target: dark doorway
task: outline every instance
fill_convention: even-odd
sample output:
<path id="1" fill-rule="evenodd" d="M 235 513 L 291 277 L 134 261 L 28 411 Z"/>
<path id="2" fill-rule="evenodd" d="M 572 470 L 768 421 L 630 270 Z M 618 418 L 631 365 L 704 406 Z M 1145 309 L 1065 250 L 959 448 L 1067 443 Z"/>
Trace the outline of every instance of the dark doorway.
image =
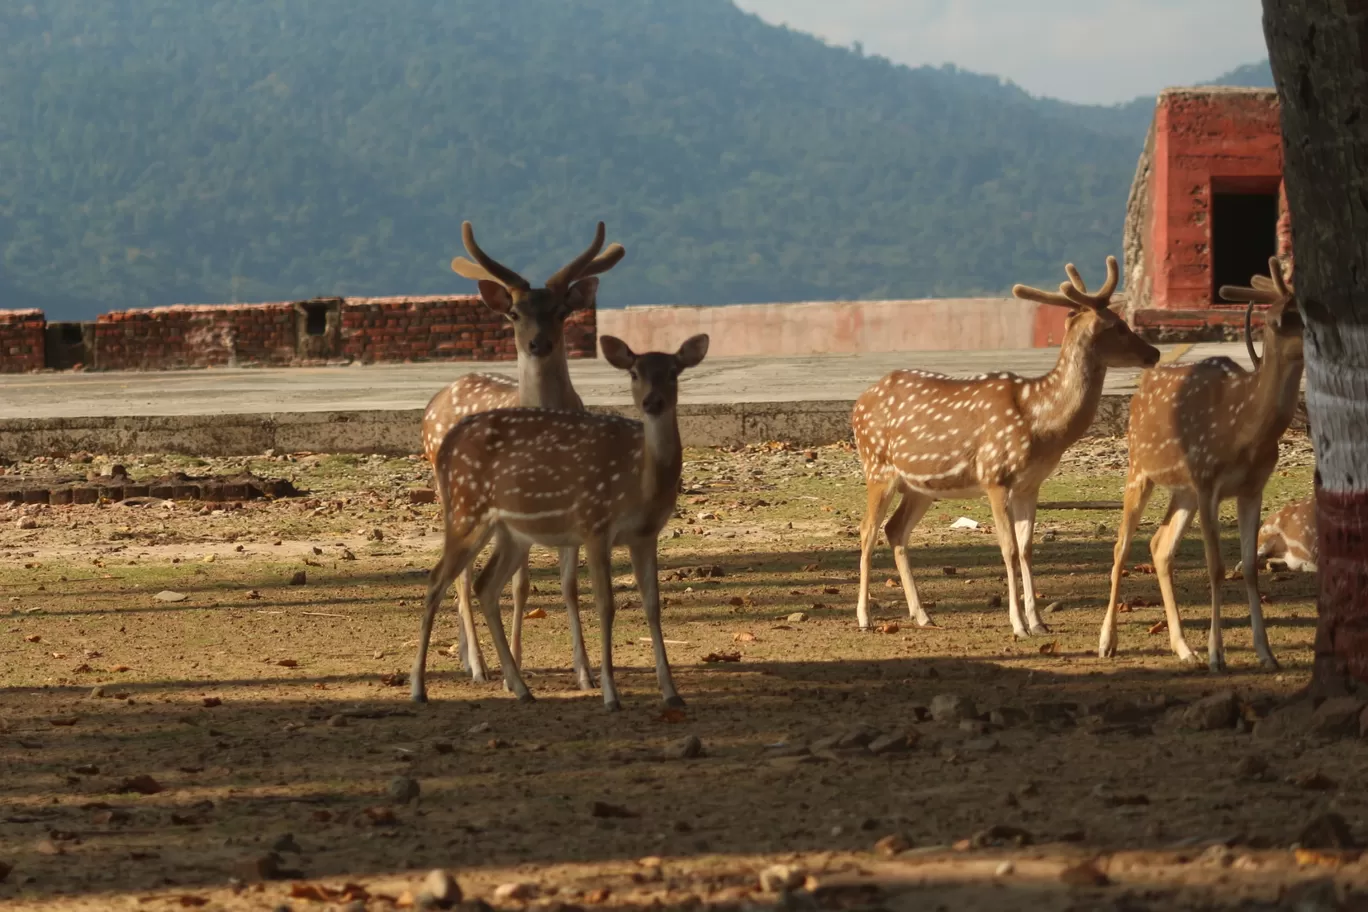
<path id="1" fill-rule="evenodd" d="M 94 323 L 52 322 L 47 324 L 45 338 L 45 364 L 49 369 L 66 370 L 80 365 L 84 367 L 92 366 L 91 354 L 94 334 Z"/>
<path id="2" fill-rule="evenodd" d="M 306 315 L 306 334 L 310 336 L 322 336 L 326 333 L 329 312 L 336 309 L 332 303 L 316 302 L 310 302 L 302 305 Z"/>
<path id="3" fill-rule="evenodd" d="M 1276 193 L 1217 193 L 1213 195 L 1211 237 L 1212 278 L 1211 299 L 1214 304 L 1230 304 L 1219 297 L 1218 290 L 1222 285 L 1248 286 L 1252 275 L 1267 275 L 1268 259 L 1277 254 L 1278 197 Z"/>

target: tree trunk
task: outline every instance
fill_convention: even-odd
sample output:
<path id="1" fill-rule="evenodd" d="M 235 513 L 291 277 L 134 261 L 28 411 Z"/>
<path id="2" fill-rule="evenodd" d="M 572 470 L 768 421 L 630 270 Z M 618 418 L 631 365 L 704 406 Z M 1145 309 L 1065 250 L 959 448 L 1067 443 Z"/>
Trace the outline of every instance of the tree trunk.
<path id="1" fill-rule="evenodd" d="M 1287 197 L 1292 216 L 1296 295 L 1306 322 L 1307 404 L 1317 458 L 1316 481 L 1319 557 L 1318 621 L 1311 695 L 1335 695 L 1368 683 L 1368 0 L 1263 0 L 1263 23 L 1281 106 Z"/>

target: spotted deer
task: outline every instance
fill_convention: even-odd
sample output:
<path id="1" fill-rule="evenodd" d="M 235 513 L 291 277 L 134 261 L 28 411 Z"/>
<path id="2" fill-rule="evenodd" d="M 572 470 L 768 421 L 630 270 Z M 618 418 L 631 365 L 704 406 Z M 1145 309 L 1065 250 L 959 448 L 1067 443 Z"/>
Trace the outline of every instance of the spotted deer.
<path id="1" fill-rule="evenodd" d="M 1071 309 L 1055 369 L 1043 377 L 1025 378 L 1005 372 L 961 379 L 915 370 L 898 370 L 886 376 L 858 397 L 851 422 L 866 481 L 867 506 L 861 528 L 860 583 L 856 615 L 860 630 L 869 630 L 869 576 L 878 525 L 896 494 L 902 498 L 884 530 L 893 551 L 911 617 L 922 627 L 933 623 L 919 599 L 906 554 L 909 533 L 935 500 L 988 496 L 1007 576 L 1010 620 L 1015 636 L 1048 633 L 1036 610 L 1032 568 L 1032 540 L 1039 486 L 1054 470 L 1064 451 L 1086 431 L 1096 413 L 1108 367 L 1153 365 L 1161 353 L 1140 338 L 1109 307 L 1119 276 L 1116 259 L 1107 257 L 1107 280 L 1097 294 L 1090 294 L 1073 264 L 1065 266 L 1068 279 L 1055 294 L 1017 284 L 1012 291 L 1018 298 Z M 1016 587 L 1014 564 L 1019 562 L 1026 621 Z"/>
<path id="2" fill-rule="evenodd" d="M 1270 565 L 1274 569 L 1279 562 L 1291 571 L 1317 572 L 1318 551 L 1315 497 L 1311 496 L 1287 505 L 1269 516 L 1259 529 L 1256 559 L 1259 566 Z M 1242 560 L 1235 568 L 1237 572 L 1243 572 Z"/>
<path id="3" fill-rule="evenodd" d="M 1250 287 L 1224 286 L 1218 290 L 1224 299 L 1247 302 L 1244 336 L 1255 369 L 1248 372 L 1226 357 L 1208 359 L 1193 364 L 1164 366 L 1144 373 L 1131 402 L 1128 433 L 1129 461 L 1121 524 L 1115 549 L 1108 606 L 1098 642 L 1101 658 L 1116 655 L 1119 585 L 1132 537 L 1156 485 L 1172 492 L 1166 516 L 1149 542 L 1165 610 L 1171 647 L 1182 662 L 1197 661 L 1182 633 L 1172 582 L 1173 557 L 1195 513 L 1200 519 L 1212 601 L 1207 660 L 1213 673 L 1226 670 L 1221 625 L 1223 566 L 1220 550 L 1219 504 L 1236 497 L 1242 557 L 1242 571 L 1249 604 L 1251 629 L 1256 654 L 1264 668 L 1279 667 L 1269 647 L 1257 583 L 1256 543 L 1264 487 L 1278 460 L 1278 441 L 1294 417 L 1303 369 L 1303 323 L 1277 258 L 1271 258 L 1270 277 L 1255 276 Z M 1252 310 L 1257 303 L 1268 304 L 1262 332 L 1264 351 L 1262 358 L 1255 352 L 1251 327 Z"/>
<path id="4" fill-rule="evenodd" d="M 571 314 L 594 306 L 600 274 L 614 267 L 626 253 L 616 242 L 604 249 L 605 225 L 599 222 L 593 243 L 537 290 L 517 273 L 494 260 L 476 242 L 472 225 L 466 221 L 462 227 L 464 246 L 475 262 L 457 256 L 450 267 L 459 275 L 477 281 L 482 301 L 512 324 L 517 358 L 517 381 L 497 374 L 466 374 L 435 395 L 428 404 L 421 427 L 424 453 L 433 466 L 445 434 L 465 416 L 495 409 L 521 406 L 582 410 L 584 404 L 571 385 L 564 339 L 564 322 Z M 593 689 L 578 613 L 578 551 L 562 548 L 560 555 L 562 589 L 570 623 L 574 669 L 580 688 Z M 460 618 L 458 645 L 462 665 L 478 683 L 487 680 L 487 672 L 474 627 L 470 573 L 462 573 L 457 583 Z M 516 568 L 513 578 L 513 652 L 520 665 L 522 623 L 530 585 L 526 560 Z"/>
<path id="5" fill-rule="evenodd" d="M 490 539 L 495 541 L 494 553 L 476 581 L 477 596 L 491 632 L 507 688 L 524 701 L 532 700 L 505 637 L 499 614 L 499 594 L 533 544 L 564 549 L 583 547 L 600 620 L 602 654 L 600 679 L 607 709 L 621 709 L 612 668 L 613 598 L 610 559 L 613 545 L 627 545 L 653 645 L 658 682 L 667 705 L 682 706 L 669 669 L 661 630 L 657 556 L 658 538 L 675 509 L 682 468 L 682 448 L 677 419 L 678 377 L 706 357 L 708 335 L 690 337 L 674 354 L 651 352 L 638 355 L 619 339 L 606 335 L 599 340 L 606 361 L 630 374 L 633 398 L 643 417 L 641 421 L 579 411 L 544 409 L 498 409 L 469 416 L 448 433 L 436 456 L 436 473 L 441 490 L 445 537 L 442 557 L 431 573 L 411 686 L 412 700 L 426 702 L 425 666 L 432 625 L 446 590 Z"/>

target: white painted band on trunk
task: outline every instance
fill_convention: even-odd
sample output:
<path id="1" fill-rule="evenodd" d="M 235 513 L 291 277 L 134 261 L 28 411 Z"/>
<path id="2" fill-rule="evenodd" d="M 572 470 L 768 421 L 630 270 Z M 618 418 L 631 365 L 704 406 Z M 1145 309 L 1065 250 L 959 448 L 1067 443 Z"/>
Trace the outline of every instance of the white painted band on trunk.
<path id="1" fill-rule="evenodd" d="M 1340 323 L 1332 330 L 1348 358 L 1329 363 L 1318 357 L 1320 347 L 1311 343 L 1306 346 L 1307 406 L 1316 454 L 1316 463 L 1322 487 L 1331 492 L 1344 493 L 1368 490 L 1368 326 Z"/>

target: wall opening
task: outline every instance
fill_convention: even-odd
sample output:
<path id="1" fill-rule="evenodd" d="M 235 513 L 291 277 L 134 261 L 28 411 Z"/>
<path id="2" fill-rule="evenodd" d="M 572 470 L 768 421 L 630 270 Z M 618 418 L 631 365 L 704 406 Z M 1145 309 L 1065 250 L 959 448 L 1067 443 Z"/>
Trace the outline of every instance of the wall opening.
<path id="1" fill-rule="evenodd" d="M 342 298 L 320 298 L 295 303 L 296 323 L 296 359 L 306 361 L 324 360 L 337 356 L 340 346 L 341 310 Z"/>
<path id="2" fill-rule="evenodd" d="M 327 332 L 329 312 L 335 308 L 333 304 L 318 302 L 310 302 L 302 305 L 306 316 L 305 327 L 306 335 L 313 336 L 323 336 Z"/>
<path id="3" fill-rule="evenodd" d="M 78 365 L 90 366 L 93 360 L 92 356 L 94 332 L 94 324 L 77 322 L 49 322 L 46 326 L 44 344 L 44 361 L 47 368 L 58 370 L 68 370 Z"/>
<path id="4" fill-rule="evenodd" d="M 1213 304 L 1231 306 L 1218 295 L 1221 285 L 1247 286 L 1254 275 L 1267 274 L 1269 258 L 1277 254 L 1278 193 L 1270 192 L 1213 192 L 1211 219 L 1211 300 Z"/>

